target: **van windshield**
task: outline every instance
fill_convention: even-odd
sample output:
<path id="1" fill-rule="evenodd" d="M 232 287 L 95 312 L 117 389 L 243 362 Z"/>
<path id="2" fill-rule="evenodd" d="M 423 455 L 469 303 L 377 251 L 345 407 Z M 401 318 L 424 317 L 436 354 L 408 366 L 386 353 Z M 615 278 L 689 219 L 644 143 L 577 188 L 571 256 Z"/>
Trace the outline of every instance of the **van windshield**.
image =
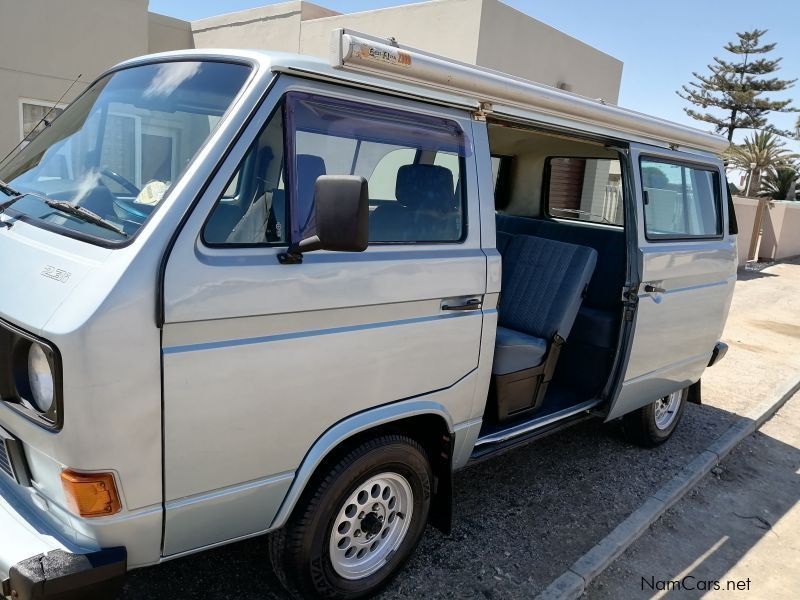
<path id="1" fill-rule="evenodd" d="M 109 74 L 96 82 L 20 151 L 0 165 L 0 179 L 8 185 L 0 190 L 0 203 L 7 202 L 8 196 L 21 195 L 6 211 L 31 218 L 32 222 L 113 243 L 125 241 L 135 234 L 160 203 L 218 124 L 248 77 L 251 69 L 245 65 L 217 62 L 180 61 L 151 64 L 128 68 Z"/>

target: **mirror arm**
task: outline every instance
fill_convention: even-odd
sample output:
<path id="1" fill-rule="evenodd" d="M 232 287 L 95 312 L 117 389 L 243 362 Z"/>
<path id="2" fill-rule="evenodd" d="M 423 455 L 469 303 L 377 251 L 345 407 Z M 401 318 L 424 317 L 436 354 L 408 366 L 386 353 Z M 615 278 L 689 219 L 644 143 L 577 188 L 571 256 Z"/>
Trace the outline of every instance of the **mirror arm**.
<path id="1" fill-rule="evenodd" d="M 297 245 L 292 245 L 294 246 L 289 247 L 286 252 L 280 253 L 277 256 L 278 260 L 280 264 L 302 264 L 303 260 L 302 252 L 297 251 Z"/>
<path id="2" fill-rule="evenodd" d="M 301 264 L 303 261 L 303 251 L 307 252 L 321 249 L 322 245 L 318 236 L 314 235 L 288 247 L 286 252 L 277 255 L 280 264 Z"/>

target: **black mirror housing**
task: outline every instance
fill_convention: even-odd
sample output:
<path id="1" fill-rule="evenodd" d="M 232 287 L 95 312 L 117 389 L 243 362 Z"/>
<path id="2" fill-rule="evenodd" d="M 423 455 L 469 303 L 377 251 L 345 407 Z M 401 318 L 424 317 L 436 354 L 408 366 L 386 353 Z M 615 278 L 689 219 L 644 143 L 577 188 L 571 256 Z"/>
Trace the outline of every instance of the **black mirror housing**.
<path id="1" fill-rule="evenodd" d="M 293 245 L 285 253 L 278 256 L 281 263 L 288 264 L 302 262 L 302 253 L 318 250 L 324 250 L 346 252 L 361 252 L 367 248 L 369 233 L 369 201 L 368 184 L 365 178 L 359 176 L 339 175 L 325 175 L 318 177 L 315 186 L 314 202 L 316 234 Z"/>

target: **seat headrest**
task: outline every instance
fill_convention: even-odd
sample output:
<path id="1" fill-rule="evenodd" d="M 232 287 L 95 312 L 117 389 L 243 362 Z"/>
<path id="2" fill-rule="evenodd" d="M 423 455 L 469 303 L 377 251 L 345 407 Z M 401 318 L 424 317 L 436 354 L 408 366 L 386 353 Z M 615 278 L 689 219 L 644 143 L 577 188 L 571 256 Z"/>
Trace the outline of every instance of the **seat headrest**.
<path id="1" fill-rule="evenodd" d="M 298 154 L 296 157 L 296 164 L 299 186 L 311 184 L 313 191 L 313 186 L 319 176 L 327 175 L 325 161 L 319 156 L 304 154 Z"/>
<path id="2" fill-rule="evenodd" d="M 402 165 L 398 170 L 395 193 L 396 199 L 402 204 L 410 208 L 423 208 L 429 210 L 449 210 L 455 202 L 453 176 L 450 170 L 442 166 L 422 164 Z"/>

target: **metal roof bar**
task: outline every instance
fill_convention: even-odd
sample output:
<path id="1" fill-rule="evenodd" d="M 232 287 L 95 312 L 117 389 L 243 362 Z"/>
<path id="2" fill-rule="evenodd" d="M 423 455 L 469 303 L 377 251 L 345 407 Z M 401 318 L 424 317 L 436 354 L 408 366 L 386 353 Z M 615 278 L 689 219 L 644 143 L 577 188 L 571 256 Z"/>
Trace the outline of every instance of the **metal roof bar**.
<path id="1" fill-rule="evenodd" d="M 482 103 L 509 105 L 546 113 L 612 129 L 624 135 L 642 136 L 670 144 L 720 154 L 730 145 L 724 138 L 689 127 L 640 113 L 496 71 L 464 63 L 397 44 L 392 40 L 384 40 L 340 27 L 332 31 L 329 61 L 333 68 L 366 73 L 431 87 L 468 96 Z"/>

